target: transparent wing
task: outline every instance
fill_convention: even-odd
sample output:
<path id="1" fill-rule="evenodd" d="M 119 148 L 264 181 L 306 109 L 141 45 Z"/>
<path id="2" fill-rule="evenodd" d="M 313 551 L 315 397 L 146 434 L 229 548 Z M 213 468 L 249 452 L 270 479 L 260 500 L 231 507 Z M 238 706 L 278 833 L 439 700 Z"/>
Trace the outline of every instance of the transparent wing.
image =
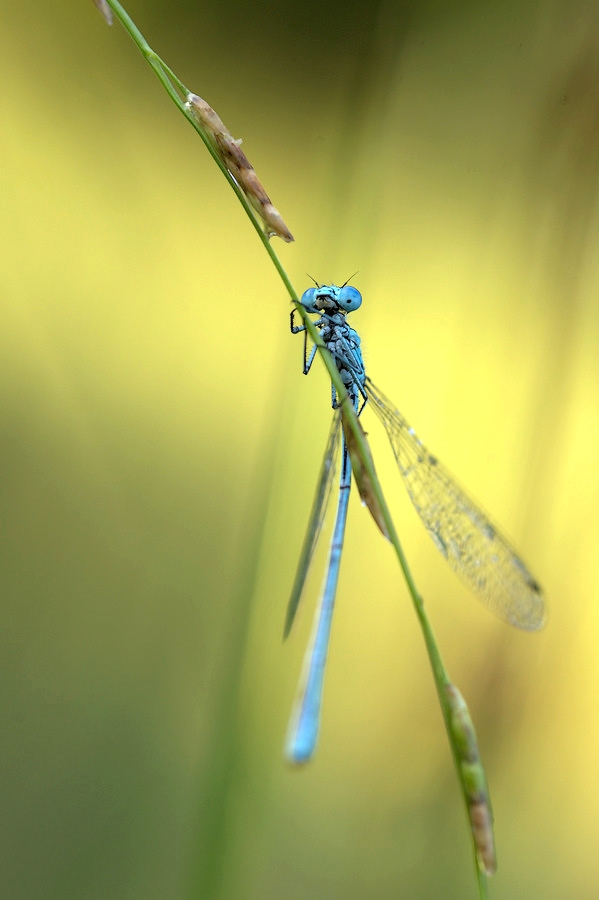
<path id="1" fill-rule="evenodd" d="M 308 526 L 303 545 L 290 598 L 288 603 L 284 629 L 284 639 L 290 633 L 300 601 L 316 544 L 321 531 L 324 518 L 330 497 L 338 450 L 340 443 L 340 432 L 341 418 L 340 413 L 338 409 L 334 415 L 320 471 Z"/>
<path id="2" fill-rule="evenodd" d="M 525 630 L 538 630 L 545 622 L 545 606 L 541 588 L 506 539 L 501 536 L 486 516 L 462 490 L 434 456 L 430 454 L 401 415 L 368 378 L 365 388 L 371 405 L 385 428 L 406 488 L 416 510 L 435 544 L 454 570 L 492 612 L 508 623 Z"/>

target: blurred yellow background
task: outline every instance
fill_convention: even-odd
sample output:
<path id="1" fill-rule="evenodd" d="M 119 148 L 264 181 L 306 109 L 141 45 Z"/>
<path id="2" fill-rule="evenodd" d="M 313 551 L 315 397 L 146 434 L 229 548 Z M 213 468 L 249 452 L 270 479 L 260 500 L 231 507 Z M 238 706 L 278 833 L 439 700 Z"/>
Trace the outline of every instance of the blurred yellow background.
<path id="1" fill-rule="evenodd" d="M 331 415 L 327 379 L 319 362 L 308 379 L 301 376 L 301 340 L 288 334 L 288 297 L 245 216 L 193 130 L 182 119 L 121 27 L 108 28 L 90 2 L 51 4 L 5 0 L 0 11 L 2 124 L 0 145 L 1 475 L 2 849 L 0 895 L 12 900 L 233 898 L 237 900 L 476 897 L 466 822 L 420 633 L 392 552 L 354 496 L 350 510 L 318 755 L 306 771 L 291 771 L 282 762 L 282 745 L 326 554 L 322 546 L 297 628 L 283 646 L 283 620 Z M 365 298 L 352 323 L 361 333 L 368 371 L 434 451 L 512 538 L 547 593 L 550 621 L 540 635 L 519 634 L 488 615 L 450 572 L 416 519 L 374 415 L 363 414 L 383 484 L 450 673 L 468 700 L 477 727 L 494 805 L 499 868 L 490 888 L 493 898 L 596 898 L 599 884 L 598 574 L 599 308 L 599 14 L 591 3 L 287 3 L 140 3 L 127 8 L 146 37 L 186 84 L 211 103 L 243 146 L 297 242 L 274 244 L 299 293 L 311 282 L 354 282 Z"/>

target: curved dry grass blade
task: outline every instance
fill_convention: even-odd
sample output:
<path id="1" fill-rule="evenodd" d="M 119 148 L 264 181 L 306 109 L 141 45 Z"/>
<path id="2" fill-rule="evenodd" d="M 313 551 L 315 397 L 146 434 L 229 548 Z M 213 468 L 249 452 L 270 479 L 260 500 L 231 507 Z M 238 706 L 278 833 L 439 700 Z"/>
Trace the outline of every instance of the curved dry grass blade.
<path id="1" fill-rule="evenodd" d="M 378 501 L 369 475 L 364 465 L 362 453 L 359 452 L 355 435 L 352 429 L 347 426 L 342 407 L 342 419 L 344 435 L 351 461 L 352 469 L 362 502 L 368 509 L 384 537 L 390 539 L 388 531 L 384 520 L 384 516 Z M 372 467 L 374 470 L 374 463 L 364 431 L 358 419 L 358 424 L 363 436 L 368 455 Z"/>

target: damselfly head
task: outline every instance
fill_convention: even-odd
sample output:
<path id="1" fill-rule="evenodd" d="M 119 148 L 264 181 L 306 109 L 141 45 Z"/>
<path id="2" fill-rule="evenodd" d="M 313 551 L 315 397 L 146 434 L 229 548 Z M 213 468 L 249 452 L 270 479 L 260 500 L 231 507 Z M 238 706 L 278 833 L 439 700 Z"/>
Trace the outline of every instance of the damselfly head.
<path id="1" fill-rule="evenodd" d="M 301 297 L 301 302 L 308 312 L 316 313 L 320 311 L 337 312 L 352 312 L 359 308 L 362 302 L 362 296 L 356 288 L 346 285 L 339 287 L 335 285 L 325 285 L 314 288 L 308 288 Z"/>

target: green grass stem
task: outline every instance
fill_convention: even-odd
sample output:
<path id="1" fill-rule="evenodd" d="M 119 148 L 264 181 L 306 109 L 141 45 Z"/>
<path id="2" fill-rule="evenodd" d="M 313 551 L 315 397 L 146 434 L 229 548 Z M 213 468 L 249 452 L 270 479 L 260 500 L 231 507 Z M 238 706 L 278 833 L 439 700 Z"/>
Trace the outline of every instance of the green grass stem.
<path id="1" fill-rule="evenodd" d="M 222 161 L 210 137 L 186 105 L 186 98 L 190 91 L 151 48 L 137 27 L 117 0 L 105 0 L 126 30 L 183 116 L 197 132 L 248 216 L 281 279 L 311 338 L 317 346 L 337 394 L 345 403 L 344 416 L 346 424 L 353 432 L 356 448 L 369 479 L 410 595 L 422 632 L 463 797 L 467 812 L 469 808 L 468 787 L 460 760 L 460 747 L 452 723 L 452 712 L 448 698 L 448 688 L 451 684 L 420 594 L 413 578 L 373 464 L 366 437 L 358 421 L 332 356 L 324 346 L 317 329 L 300 303 L 296 292 L 266 233 L 243 192 Z M 478 862 L 478 848 L 471 828 L 478 889 L 481 900 L 488 898 L 487 879 Z"/>

